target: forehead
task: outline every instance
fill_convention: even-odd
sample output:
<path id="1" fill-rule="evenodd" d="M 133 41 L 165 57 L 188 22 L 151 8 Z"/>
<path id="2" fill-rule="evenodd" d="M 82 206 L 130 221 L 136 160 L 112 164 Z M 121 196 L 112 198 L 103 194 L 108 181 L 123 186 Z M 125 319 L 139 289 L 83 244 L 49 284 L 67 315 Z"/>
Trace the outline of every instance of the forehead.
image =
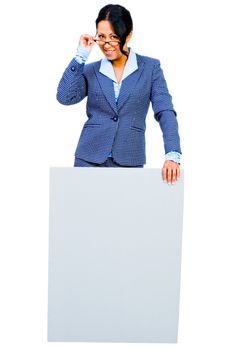
<path id="1" fill-rule="evenodd" d="M 107 35 L 114 34 L 114 30 L 111 24 L 108 20 L 102 20 L 104 21 L 100 21 L 97 26 L 97 32 L 102 33 Z"/>

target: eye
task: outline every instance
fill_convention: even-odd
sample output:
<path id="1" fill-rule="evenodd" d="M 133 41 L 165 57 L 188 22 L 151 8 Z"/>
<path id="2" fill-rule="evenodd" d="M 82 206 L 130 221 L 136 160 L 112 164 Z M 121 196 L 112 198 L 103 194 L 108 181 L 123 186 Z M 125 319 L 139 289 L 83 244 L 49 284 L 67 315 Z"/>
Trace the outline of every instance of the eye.
<path id="1" fill-rule="evenodd" d="M 119 38 L 115 35 L 112 35 L 111 38 L 117 40 Z"/>
<path id="2" fill-rule="evenodd" d="M 99 37 L 97 38 L 101 38 L 105 37 L 101 34 L 97 36 Z"/>

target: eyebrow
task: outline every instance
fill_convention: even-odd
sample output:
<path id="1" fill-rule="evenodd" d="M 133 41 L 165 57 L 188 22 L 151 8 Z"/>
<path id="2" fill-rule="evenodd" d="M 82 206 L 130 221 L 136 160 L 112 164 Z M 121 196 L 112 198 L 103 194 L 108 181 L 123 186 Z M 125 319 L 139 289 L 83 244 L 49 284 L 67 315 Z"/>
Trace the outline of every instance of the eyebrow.
<path id="1" fill-rule="evenodd" d="M 105 35 L 105 33 L 99 32 L 99 34 Z M 112 34 L 116 35 L 116 34 L 112 32 L 113 33 L 107 34 L 110 35 L 114 35 Z"/>

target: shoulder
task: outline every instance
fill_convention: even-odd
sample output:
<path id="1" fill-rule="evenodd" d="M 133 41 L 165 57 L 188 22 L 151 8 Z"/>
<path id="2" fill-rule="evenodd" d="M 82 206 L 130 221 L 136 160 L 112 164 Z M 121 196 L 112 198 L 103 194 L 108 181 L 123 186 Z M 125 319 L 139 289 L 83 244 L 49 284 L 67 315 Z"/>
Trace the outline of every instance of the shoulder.
<path id="1" fill-rule="evenodd" d="M 138 54 L 136 52 L 137 61 L 146 63 L 147 65 L 152 67 L 155 68 L 153 67 L 158 66 L 160 65 L 160 61 L 159 59 L 147 56 Z"/>

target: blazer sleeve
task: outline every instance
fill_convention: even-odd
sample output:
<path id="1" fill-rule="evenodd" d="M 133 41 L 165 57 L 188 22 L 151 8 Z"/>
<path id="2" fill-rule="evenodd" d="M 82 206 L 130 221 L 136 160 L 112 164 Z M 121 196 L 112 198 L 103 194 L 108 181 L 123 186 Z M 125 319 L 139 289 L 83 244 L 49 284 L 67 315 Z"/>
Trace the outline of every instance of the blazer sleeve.
<path id="1" fill-rule="evenodd" d="M 177 114 L 173 106 L 172 101 L 172 97 L 169 93 L 166 81 L 164 77 L 163 72 L 160 65 L 160 61 L 157 59 L 153 69 L 152 77 L 151 96 L 150 97 L 154 113 L 154 117 L 160 125 L 162 131 L 164 143 L 165 153 L 169 152 L 174 151 L 181 153 L 180 140 L 178 129 Z"/>
<path id="2" fill-rule="evenodd" d="M 70 105 L 75 104 L 83 100 L 87 95 L 87 83 L 86 78 L 84 74 L 84 64 L 79 63 L 73 58 L 64 72 L 58 86 L 57 91 L 56 97 L 59 102 L 64 105 Z"/>

